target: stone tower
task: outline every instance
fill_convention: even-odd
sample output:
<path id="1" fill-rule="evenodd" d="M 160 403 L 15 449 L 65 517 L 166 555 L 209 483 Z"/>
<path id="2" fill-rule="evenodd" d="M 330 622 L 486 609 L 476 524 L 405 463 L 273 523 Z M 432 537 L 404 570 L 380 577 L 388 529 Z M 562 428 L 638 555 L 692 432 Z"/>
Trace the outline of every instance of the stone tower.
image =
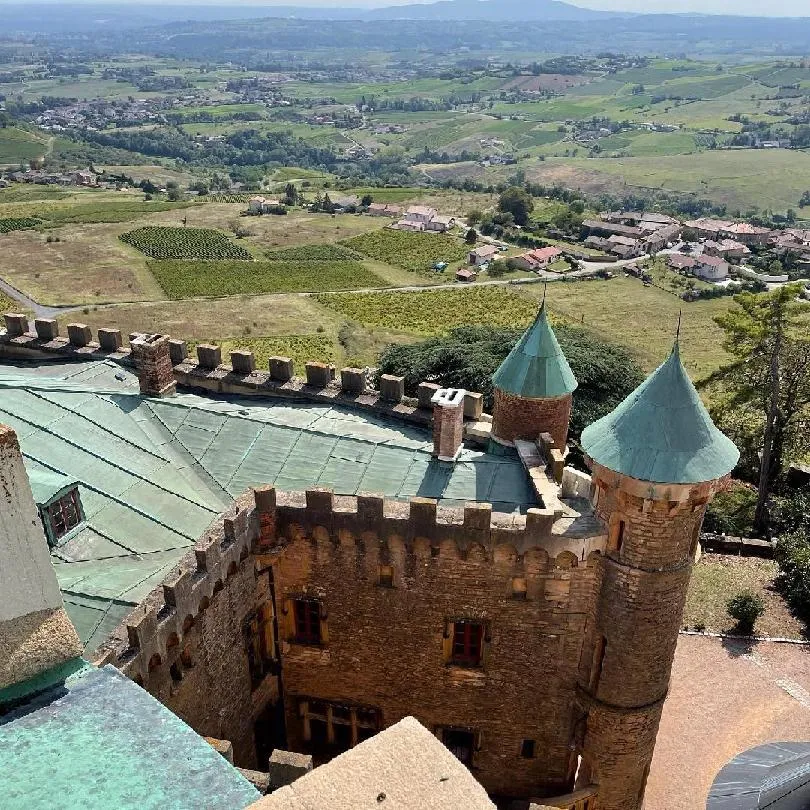
<path id="1" fill-rule="evenodd" d="M 0 424 L 0 596 L 0 689 L 19 683 L 60 665 L 82 654 L 81 643 L 64 609 L 62 597 L 48 550 L 48 545 L 33 497 L 16 435 L 12 429 Z"/>
<path id="2" fill-rule="evenodd" d="M 556 448 L 563 450 L 566 443 L 572 403 L 572 393 L 578 385 L 550 325 L 543 303 L 535 320 L 494 374 L 494 403 L 492 437 L 498 441 L 508 444 L 517 439 L 536 441 L 541 433 L 550 433 Z"/>
<path id="3" fill-rule="evenodd" d="M 636 810 L 641 807 L 664 699 L 665 699 L 693 561 L 706 506 L 739 460 L 735 445 L 714 426 L 681 362 L 677 342 L 667 360 L 612 413 L 590 426 L 582 433 L 582 445 L 592 469 L 594 507 L 608 529 L 608 545 L 600 566 L 601 587 L 580 665 L 578 746 L 582 757 L 578 782 L 599 784 L 599 810 Z"/>

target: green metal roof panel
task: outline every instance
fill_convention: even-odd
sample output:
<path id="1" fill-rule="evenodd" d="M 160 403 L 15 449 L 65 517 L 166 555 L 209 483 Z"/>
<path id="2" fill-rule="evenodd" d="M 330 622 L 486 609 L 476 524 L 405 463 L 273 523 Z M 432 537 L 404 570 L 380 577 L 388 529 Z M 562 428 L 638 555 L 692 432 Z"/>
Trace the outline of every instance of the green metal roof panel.
<path id="1" fill-rule="evenodd" d="M 715 480 L 729 473 L 737 464 L 739 452 L 733 443 L 716 428 L 681 362 L 677 342 L 670 356 L 659 368 L 612 412 L 584 430 L 581 439 L 583 449 L 595 462 L 607 468 L 639 480 L 663 483 L 697 483 Z"/>
<path id="2" fill-rule="evenodd" d="M 52 499 L 66 490 L 76 486 L 76 481 L 71 477 L 40 468 L 28 471 L 28 475 L 35 502 L 41 506 L 49 503 Z"/>
<path id="3" fill-rule="evenodd" d="M 43 689 L 0 719 L 0 788 L 4 810 L 50 810 L 55 806 L 88 810 L 204 810 L 240 810 L 260 798 L 257 790 L 229 763 L 206 742 L 162 704 L 111 666 L 100 669 L 85 666 L 60 669 L 60 677 L 55 684 L 42 683 Z"/>
<path id="4" fill-rule="evenodd" d="M 544 306 L 542 305 L 537 317 L 493 375 L 493 382 L 496 388 L 515 395 L 532 398 L 542 398 L 557 397 L 573 392 L 577 386 L 577 382 L 549 323 Z"/>
<path id="5" fill-rule="evenodd" d="M 432 438 L 427 430 L 363 412 L 304 402 L 239 398 L 209 398 L 183 393 L 167 399 L 142 399 L 134 376 L 109 362 L 72 364 L 0 364 L 0 421 L 17 429 L 27 470 L 57 474 L 77 481 L 87 523 L 51 552 L 66 604 L 89 651 L 95 648 L 108 628 L 160 583 L 172 567 L 231 500 L 253 486 L 269 484 L 291 491 L 326 485 L 342 496 L 374 491 L 390 498 L 431 497 L 446 505 L 459 505 L 468 500 L 491 500 L 496 510 L 511 512 L 532 506 L 537 502 L 521 463 L 513 449 L 496 454 L 464 450 L 455 466 L 440 462 L 432 457 Z"/>

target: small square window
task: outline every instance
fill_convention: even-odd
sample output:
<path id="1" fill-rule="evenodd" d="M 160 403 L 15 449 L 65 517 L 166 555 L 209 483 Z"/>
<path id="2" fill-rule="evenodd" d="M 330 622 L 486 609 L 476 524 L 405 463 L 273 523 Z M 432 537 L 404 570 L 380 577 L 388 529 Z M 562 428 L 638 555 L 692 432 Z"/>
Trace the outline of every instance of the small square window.
<path id="1" fill-rule="evenodd" d="M 379 567 L 379 585 L 383 587 L 393 588 L 394 583 L 393 579 L 394 575 L 393 567 L 388 565 L 383 565 Z"/>
<path id="2" fill-rule="evenodd" d="M 295 642 L 300 644 L 315 645 L 321 645 L 320 606 L 319 601 L 308 599 L 294 599 L 293 605 L 295 628 Z"/>
<path id="3" fill-rule="evenodd" d="M 456 758 L 460 760 L 466 767 L 472 767 L 475 748 L 475 732 L 467 729 L 445 728 L 439 729 L 441 739 L 444 744 Z"/>
<path id="4" fill-rule="evenodd" d="M 531 739 L 524 739 L 521 744 L 520 757 L 528 759 L 533 759 L 535 756 L 535 740 Z"/>
<path id="5" fill-rule="evenodd" d="M 55 542 L 81 523 L 83 519 L 78 489 L 74 488 L 44 508 L 44 516 L 50 528 L 49 535 Z"/>
<path id="6" fill-rule="evenodd" d="M 457 621 L 453 623 L 453 635 L 451 657 L 452 663 L 464 666 L 479 666 L 482 658 L 483 631 L 484 627 L 480 621 Z"/>

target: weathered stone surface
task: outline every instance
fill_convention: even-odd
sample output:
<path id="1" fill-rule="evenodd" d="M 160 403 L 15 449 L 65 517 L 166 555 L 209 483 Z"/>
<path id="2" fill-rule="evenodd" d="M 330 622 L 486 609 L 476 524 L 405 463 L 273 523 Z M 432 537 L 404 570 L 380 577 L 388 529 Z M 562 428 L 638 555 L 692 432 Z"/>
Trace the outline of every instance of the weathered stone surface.
<path id="1" fill-rule="evenodd" d="M 90 344 L 92 340 L 92 333 L 90 327 L 84 324 L 78 323 L 72 323 L 67 325 L 68 336 L 70 344 L 77 347 L 84 347 Z"/>
<path id="2" fill-rule="evenodd" d="M 208 369 L 215 369 L 222 365 L 222 355 L 220 346 L 205 344 L 199 344 L 197 347 L 198 364 L 202 367 Z"/>
<path id="3" fill-rule="evenodd" d="M 496 388 L 494 394 L 494 402 L 492 436 L 507 442 L 512 442 L 516 439 L 536 441 L 541 433 L 546 432 L 550 434 L 557 449 L 563 450 L 566 444 L 573 396 L 569 394 L 558 398 L 538 399 L 530 399 L 516 396 L 502 391 Z"/>
<path id="4" fill-rule="evenodd" d="M 343 368 L 341 371 L 341 390 L 347 393 L 354 394 L 360 394 L 364 393 L 367 387 L 367 378 L 368 374 L 366 369 L 352 368 Z"/>
<path id="5" fill-rule="evenodd" d="M 292 359 L 287 357 L 274 356 L 269 358 L 269 368 L 271 379 L 282 382 L 286 382 L 292 379 L 294 372 L 294 365 Z"/>
<path id="6" fill-rule="evenodd" d="M 175 366 L 180 364 L 186 361 L 188 357 L 188 349 L 186 341 L 178 339 L 169 339 L 169 350 L 171 362 Z"/>
<path id="7" fill-rule="evenodd" d="M 241 350 L 230 351 L 231 364 L 234 373 L 239 374 L 252 374 L 256 368 L 255 357 L 252 351 Z"/>
<path id="8" fill-rule="evenodd" d="M 59 328 L 58 321 L 54 319 L 39 318 L 35 320 L 35 329 L 37 336 L 40 340 L 49 341 L 56 339 L 59 335 Z"/>
<path id="9" fill-rule="evenodd" d="M 392 375 L 381 375 L 379 379 L 380 391 L 380 395 L 383 400 L 387 402 L 397 403 L 401 402 L 404 396 L 404 377 Z"/>
<path id="10" fill-rule="evenodd" d="M 23 336 L 28 330 L 28 318 L 24 314 L 10 313 L 6 313 L 3 317 L 7 334 L 11 337 Z"/>
<path id="11" fill-rule="evenodd" d="M 107 352 L 117 352 L 122 348 L 123 342 L 121 330 L 101 328 L 98 331 L 98 339 L 100 350 Z"/>

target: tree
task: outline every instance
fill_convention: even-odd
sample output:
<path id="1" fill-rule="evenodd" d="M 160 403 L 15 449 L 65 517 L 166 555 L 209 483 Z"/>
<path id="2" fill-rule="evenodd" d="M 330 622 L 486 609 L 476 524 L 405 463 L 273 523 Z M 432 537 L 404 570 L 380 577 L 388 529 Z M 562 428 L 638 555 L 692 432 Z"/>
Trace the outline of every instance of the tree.
<path id="1" fill-rule="evenodd" d="M 482 221 L 483 215 L 482 211 L 478 209 L 472 209 L 467 213 L 466 218 L 467 223 L 469 226 L 473 226 Z"/>
<path id="2" fill-rule="evenodd" d="M 294 205 L 297 203 L 299 195 L 298 190 L 294 183 L 288 182 L 285 188 L 285 197 L 289 205 Z"/>
<path id="3" fill-rule="evenodd" d="M 522 188 L 515 186 L 508 188 L 500 195 L 498 203 L 498 210 L 505 213 L 511 213 L 516 224 L 522 226 L 527 224 L 530 215 L 534 209 L 534 205 L 532 197 Z"/>
<path id="4" fill-rule="evenodd" d="M 167 192 L 167 200 L 175 202 L 183 199 L 183 193 L 176 181 L 169 181 L 166 186 Z"/>
<path id="5" fill-rule="evenodd" d="M 365 194 L 361 199 L 361 206 L 368 208 L 373 202 L 373 196 L 370 194 Z"/>
<path id="6" fill-rule="evenodd" d="M 474 245 L 476 243 L 478 236 L 477 232 L 474 228 L 470 228 L 466 233 L 465 240 L 466 244 L 470 245 Z"/>
<path id="7" fill-rule="evenodd" d="M 719 395 L 712 410 L 717 421 L 739 444 L 748 449 L 748 463 L 759 467 L 754 472 L 758 489 L 754 526 L 759 532 L 768 533 L 769 500 L 790 458 L 801 456 L 808 446 L 806 422 L 810 400 L 810 343 L 801 305 L 796 300 L 800 290 L 800 285 L 786 285 L 764 296 L 746 292 L 734 297 L 736 307 L 714 319 L 725 332 L 724 349 L 734 358 L 704 381 L 704 386 L 715 390 Z"/>
<path id="8" fill-rule="evenodd" d="M 483 393 L 486 409 L 491 410 L 493 403 L 492 375 L 523 333 L 522 329 L 497 328 L 484 326 L 464 326 L 451 330 L 447 336 L 435 337 L 413 345 L 388 347 L 381 354 L 378 361 L 379 373 L 405 376 L 405 390 L 410 395 L 415 395 L 420 382 L 428 381 Z M 582 329 L 559 325 L 554 332 L 580 385 L 575 392 L 571 423 L 571 434 L 576 437 L 589 424 L 609 412 L 645 379 L 643 373 L 627 349 L 600 340 Z"/>

